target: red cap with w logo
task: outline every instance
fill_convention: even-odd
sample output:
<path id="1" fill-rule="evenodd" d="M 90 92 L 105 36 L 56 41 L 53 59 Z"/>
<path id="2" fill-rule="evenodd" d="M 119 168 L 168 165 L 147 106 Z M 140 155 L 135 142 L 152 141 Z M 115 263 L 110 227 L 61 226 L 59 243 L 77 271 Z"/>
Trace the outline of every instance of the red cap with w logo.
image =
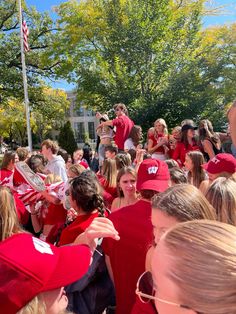
<path id="1" fill-rule="evenodd" d="M 163 161 L 154 159 L 146 159 L 141 163 L 138 171 L 137 180 L 137 189 L 138 191 L 145 190 L 153 190 L 158 192 L 162 192 L 166 190 L 169 186 L 169 182 L 170 176 L 167 164 Z"/>

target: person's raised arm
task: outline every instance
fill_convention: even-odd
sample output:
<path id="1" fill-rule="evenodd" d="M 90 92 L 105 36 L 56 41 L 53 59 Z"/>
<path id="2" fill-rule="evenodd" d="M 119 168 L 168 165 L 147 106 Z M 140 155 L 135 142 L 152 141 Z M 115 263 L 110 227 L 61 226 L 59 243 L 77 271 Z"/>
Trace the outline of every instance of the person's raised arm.
<path id="1" fill-rule="evenodd" d="M 79 235 L 75 240 L 73 244 L 86 244 L 90 247 L 92 251 L 94 251 L 97 245 L 97 240 L 100 238 L 109 237 L 118 240 L 120 239 L 119 235 L 112 222 L 107 218 L 101 217 L 96 217 L 92 222 L 89 227 L 85 230 L 85 232 Z"/>

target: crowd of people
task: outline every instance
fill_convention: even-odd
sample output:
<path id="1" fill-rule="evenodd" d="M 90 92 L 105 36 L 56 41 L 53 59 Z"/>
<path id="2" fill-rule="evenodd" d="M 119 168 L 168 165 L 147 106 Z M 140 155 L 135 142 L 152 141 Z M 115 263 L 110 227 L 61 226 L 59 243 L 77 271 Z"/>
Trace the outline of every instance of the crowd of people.
<path id="1" fill-rule="evenodd" d="M 126 106 L 120 102 L 114 106 L 115 118 L 110 120 L 106 113 L 95 115 L 99 121 L 97 129 L 98 141 L 96 152 L 91 151 L 89 145 L 77 149 L 71 156 L 54 141 L 48 138 L 42 142 L 40 151 L 30 152 L 24 147 L 4 153 L 0 173 L 0 302 L 2 312 L 10 314 L 52 314 L 69 313 L 92 314 L 112 313 L 121 314 L 195 314 L 236 314 L 236 176 L 236 100 L 228 111 L 229 127 L 226 133 L 216 132 L 208 119 L 201 120 L 197 126 L 191 119 L 185 120 L 169 132 L 166 121 L 159 117 L 147 132 L 147 139 L 143 138 L 142 127 L 137 125 L 129 118 Z M 232 141 L 231 151 L 224 151 L 224 141 Z"/>

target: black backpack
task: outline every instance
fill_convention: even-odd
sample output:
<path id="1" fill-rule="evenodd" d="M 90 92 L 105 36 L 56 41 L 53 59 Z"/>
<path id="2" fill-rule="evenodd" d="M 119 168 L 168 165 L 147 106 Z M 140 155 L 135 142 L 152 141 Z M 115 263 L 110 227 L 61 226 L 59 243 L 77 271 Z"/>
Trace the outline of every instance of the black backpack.
<path id="1" fill-rule="evenodd" d="M 101 314 L 107 307 L 115 305 L 115 292 L 113 283 L 111 280 L 106 266 L 105 259 L 101 246 L 99 245 L 96 249 L 93 255 L 93 261 L 89 268 L 88 272 L 79 280 L 71 284 L 65 288 L 66 292 L 69 302 L 67 309 L 75 313 L 86 314 Z"/>

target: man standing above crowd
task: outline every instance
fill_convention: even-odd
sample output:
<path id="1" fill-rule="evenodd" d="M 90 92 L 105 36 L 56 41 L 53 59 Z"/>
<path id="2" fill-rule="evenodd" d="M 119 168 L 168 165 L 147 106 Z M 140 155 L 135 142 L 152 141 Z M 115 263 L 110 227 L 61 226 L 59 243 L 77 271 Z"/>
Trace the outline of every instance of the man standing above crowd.
<path id="1" fill-rule="evenodd" d="M 115 115 L 116 113 L 116 117 L 115 119 L 106 121 L 101 123 L 98 127 L 98 128 L 106 126 L 112 126 L 116 127 L 116 133 L 114 139 L 119 151 L 119 152 L 124 151 L 124 143 L 126 139 L 127 139 L 132 128 L 134 124 L 134 122 L 128 117 L 128 113 L 127 109 L 125 105 L 121 103 L 117 103 L 119 104 L 114 105 Z"/>
<path id="2" fill-rule="evenodd" d="M 57 155 L 57 153 L 59 149 L 57 142 L 48 139 L 44 141 L 43 141 L 41 145 L 42 149 L 42 153 L 45 158 L 46 158 L 48 162 L 45 168 L 50 173 L 56 174 L 56 175 L 60 176 L 63 181 L 65 182 L 67 181 L 67 177 L 65 163 L 64 159 L 61 156 Z"/>

